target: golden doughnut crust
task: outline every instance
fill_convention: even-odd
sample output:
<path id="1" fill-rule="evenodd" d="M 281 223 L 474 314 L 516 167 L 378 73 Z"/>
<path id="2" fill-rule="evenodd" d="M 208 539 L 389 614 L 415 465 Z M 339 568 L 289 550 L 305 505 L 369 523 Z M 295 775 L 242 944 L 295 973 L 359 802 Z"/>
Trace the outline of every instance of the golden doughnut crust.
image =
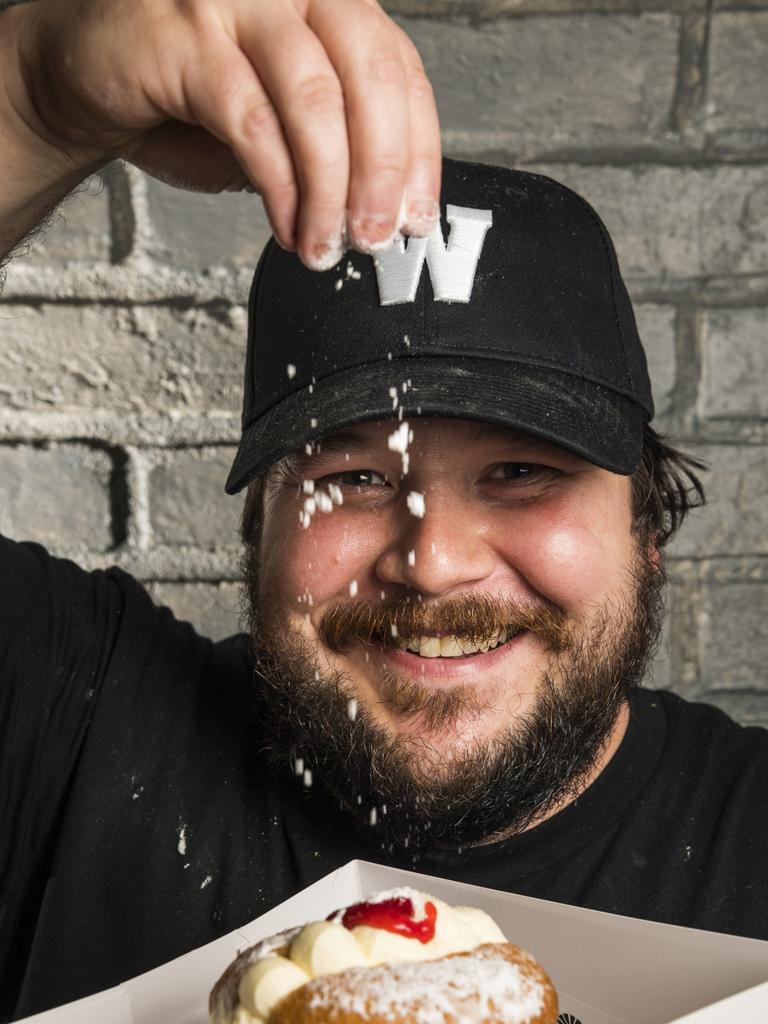
<path id="1" fill-rule="evenodd" d="M 556 993 L 547 974 L 528 953 L 509 943 L 488 943 L 468 952 L 454 954 L 434 961 L 386 964 L 375 967 L 355 968 L 314 979 L 288 995 L 276 1005 L 269 1017 L 268 1024 L 555 1024 L 558 1012 Z"/>

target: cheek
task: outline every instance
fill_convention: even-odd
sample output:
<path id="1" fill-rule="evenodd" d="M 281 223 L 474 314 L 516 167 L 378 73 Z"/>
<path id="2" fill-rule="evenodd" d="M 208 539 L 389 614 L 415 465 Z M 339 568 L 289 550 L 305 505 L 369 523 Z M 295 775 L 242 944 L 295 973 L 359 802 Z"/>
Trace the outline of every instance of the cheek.
<path id="1" fill-rule="evenodd" d="M 321 605 L 331 599 L 349 598 L 351 581 L 356 581 L 358 595 L 367 597 L 366 584 L 376 563 L 380 538 L 376 523 L 366 522 L 365 527 L 358 523 L 350 523 L 350 515 L 338 507 L 329 513 L 316 513 L 307 529 L 301 526 L 296 512 L 295 525 L 289 511 L 283 510 L 276 513 L 273 524 L 265 524 L 262 565 L 262 577 L 264 594 L 307 611 L 306 595 L 311 595 L 312 606 Z"/>
<path id="2" fill-rule="evenodd" d="M 627 568 L 632 562 L 633 545 L 629 512 L 623 501 L 565 507 L 553 511 L 553 515 L 533 515 L 526 524 L 524 540 L 510 556 L 531 587 L 543 596 L 565 610 L 576 612 L 620 589 L 625 585 Z"/>
<path id="3" fill-rule="evenodd" d="M 610 547 L 604 539 L 582 524 L 571 522 L 542 532 L 535 567 L 531 566 L 531 573 L 535 574 L 537 589 L 561 607 L 572 607 L 599 596 L 606 588 L 611 564 Z"/>

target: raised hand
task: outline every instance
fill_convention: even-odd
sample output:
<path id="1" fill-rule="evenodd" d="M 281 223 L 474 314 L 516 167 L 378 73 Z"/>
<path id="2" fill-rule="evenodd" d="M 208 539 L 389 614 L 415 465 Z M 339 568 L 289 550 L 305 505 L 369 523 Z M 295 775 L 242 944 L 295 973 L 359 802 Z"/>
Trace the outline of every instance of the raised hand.
<path id="1" fill-rule="evenodd" d="M 180 187 L 208 191 L 251 188 L 262 195 L 275 236 L 284 247 L 297 249 L 308 266 L 330 267 L 339 257 L 343 238 L 366 252 L 377 248 L 401 225 L 410 234 L 428 233 L 436 216 L 440 171 L 439 129 L 432 92 L 413 43 L 373 0 L 39 0 L 12 13 L 17 22 L 20 91 L 13 108 L 51 150 L 86 168 L 103 158 L 124 157 L 153 175 Z"/>

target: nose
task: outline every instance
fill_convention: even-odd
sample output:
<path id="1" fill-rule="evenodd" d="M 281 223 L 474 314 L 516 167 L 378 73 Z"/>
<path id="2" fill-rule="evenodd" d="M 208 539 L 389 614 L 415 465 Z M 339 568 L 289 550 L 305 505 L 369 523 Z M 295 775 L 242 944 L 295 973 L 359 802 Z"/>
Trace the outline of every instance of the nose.
<path id="1" fill-rule="evenodd" d="M 381 583 L 406 586 L 426 596 L 445 595 L 488 578 L 497 567 L 498 560 L 490 543 L 488 525 L 475 509 L 469 509 L 461 499 L 443 492 L 427 494 L 425 511 L 422 517 L 413 514 L 405 504 L 398 512 L 397 528 L 391 542 L 376 561 L 376 572 Z"/>

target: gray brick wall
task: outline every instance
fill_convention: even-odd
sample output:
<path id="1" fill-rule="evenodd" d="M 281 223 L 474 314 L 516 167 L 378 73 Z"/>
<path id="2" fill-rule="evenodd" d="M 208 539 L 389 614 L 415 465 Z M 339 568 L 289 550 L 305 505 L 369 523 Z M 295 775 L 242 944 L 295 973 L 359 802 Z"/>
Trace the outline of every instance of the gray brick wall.
<path id="1" fill-rule="evenodd" d="M 393 0 L 387 5 L 419 45 L 437 90 L 447 153 L 536 169 L 569 183 L 593 201 L 614 235 L 648 350 L 661 427 L 710 463 L 709 507 L 694 515 L 671 553 L 670 617 L 650 683 L 716 702 L 743 721 L 768 723 L 768 135 L 768 0 Z M 154 597 L 217 638 L 237 628 L 240 604 L 236 526 L 241 501 L 224 497 L 223 484 L 238 432 L 245 308 L 250 272 L 268 232 L 258 201 L 248 196 L 205 197 L 177 192 L 116 165 L 70 200 L 44 239 L 10 269 L 0 311 L 0 528 L 19 538 L 34 538 L 90 566 L 117 563 L 146 581 Z"/>

